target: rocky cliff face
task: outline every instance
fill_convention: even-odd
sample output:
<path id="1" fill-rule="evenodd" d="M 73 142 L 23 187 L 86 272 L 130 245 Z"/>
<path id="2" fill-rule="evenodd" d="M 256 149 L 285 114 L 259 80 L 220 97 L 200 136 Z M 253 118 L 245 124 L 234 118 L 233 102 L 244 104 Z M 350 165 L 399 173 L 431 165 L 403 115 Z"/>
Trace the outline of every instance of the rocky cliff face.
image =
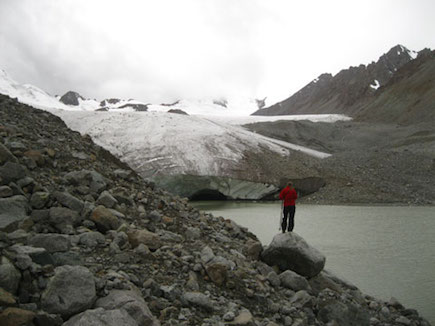
<path id="1" fill-rule="evenodd" d="M 84 100 L 85 100 L 81 95 L 76 92 L 72 91 L 69 91 L 63 95 L 59 100 L 61 102 L 67 105 L 77 106 L 80 104 L 79 99 Z"/>
<path id="2" fill-rule="evenodd" d="M 0 325 L 63 325 L 68 326 L 91 325 L 105 326 L 184 325 L 378 325 L 383 324 L 430 325 L 414 310 L 405 308 L 395 300 L 384 302 L 363 294 L 355 287 L 323 270 L 325 257 L 294 234 L 278 234 L 265 252 L 253 233 L 231 221 L 205 214 L 189 206 L 186 201 L 158 189 L 143 180 L 123 163 L 85 137 L 68 129 L 60 119 L 46 112 L 33 109 L 0 95 Z M 290 263 L 282 260 L 282 256 L 294 257 Z"/>
<path id="3" fill-rule="evenodd" d="M 397 45 L 380 57 L 377 62 L 373 62 L 367 66 L 363 65 L 343 70 L 334 76 L 330 74 L 323 74 L 314 80 L 289 98 L 270 107 L 256 111 L 253 115 L 275 115 L 298 114 L 341 113 L 352 116 L 375 95 L 379 87 L 386 85 L 389 80 L 395 75 L 396 71 L 415 58 L 415 54 L 401 45 Z"/>

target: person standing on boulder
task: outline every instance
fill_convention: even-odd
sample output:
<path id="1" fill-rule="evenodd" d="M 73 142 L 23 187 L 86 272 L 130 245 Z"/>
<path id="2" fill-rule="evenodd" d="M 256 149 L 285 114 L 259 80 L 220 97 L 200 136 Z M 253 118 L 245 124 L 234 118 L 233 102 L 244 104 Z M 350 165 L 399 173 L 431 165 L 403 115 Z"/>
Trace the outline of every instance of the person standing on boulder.
<path id="1" fill-rule="evenodd" d="M 291 181 L 289 181 L 284 189 L 279 193 L 279 198 L 284 201 L 283 206 L 284 206 L 283 211 L 283 217 L 281 226 L 282 228 L 282 232 L 285 233 L 288 223 L 288 228 L 287 231 L 289 232 L 293 231 L 294 226 L 295 204 L 296 199 L 298 198 L 297 193 Z M 287 221 L 288 218 L 288 222 Z"/>

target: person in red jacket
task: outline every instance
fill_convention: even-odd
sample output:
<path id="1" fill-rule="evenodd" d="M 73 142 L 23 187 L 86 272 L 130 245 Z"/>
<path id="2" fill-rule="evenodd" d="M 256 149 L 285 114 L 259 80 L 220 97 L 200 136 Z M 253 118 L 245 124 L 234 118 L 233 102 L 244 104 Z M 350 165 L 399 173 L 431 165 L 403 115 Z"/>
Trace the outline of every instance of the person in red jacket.
<path id="1" fill-rule="evenodd" d="M 296 199 L 298 198 L 297 193 L 291 181 L 289 181 L 284 189 L 279 193 L 279 198 L 284 201 L 283 206 L 284 206 L 283 210 L 282 231 L 284 233 L 287 227 L 287 218 L 288 220 L 288 232 L 293 231 L 294 226 L 295 204 Z"/>

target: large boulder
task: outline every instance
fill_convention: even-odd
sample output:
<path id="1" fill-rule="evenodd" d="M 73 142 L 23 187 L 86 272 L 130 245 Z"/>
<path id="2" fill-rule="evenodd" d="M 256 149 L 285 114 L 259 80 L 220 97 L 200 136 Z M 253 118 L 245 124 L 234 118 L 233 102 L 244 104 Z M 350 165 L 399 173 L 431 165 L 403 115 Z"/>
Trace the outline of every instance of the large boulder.
<path id="1" fill-rule="evenodd" d="M 52 253 L 57 252 L 65 252 L 69 250 L 71 246 L 71 244 L 68 236 L 60 234 L 54 233 L 47 234 L 37 234 L 28 240 L 28 244 L 34 247 L 45 248 L 48 252 Z"/>
<path id="2" fill-rule="evenodd" d="M 96 224 L 97 228 L 100 232 L 105 233 L 110 230 L 114 230 L 118 228 L 120 225 L 118 218 L 114 215 L 112 211 L 101 205 L 94 209 L 91 215 L 90 219 Z"/>
<path id="3" fill-rule="evenodd" d="M 7 162 L 8 161 L 12 161 L 10 162 L 16 163 L 18 162 L 17 158 L 9 151 L 9 149 L 2 144 L 0 144 L 0 164 L 3 164 Z"/>
<path id="4" fill-rule="evenodd" d="M 281 271 L 292 270 L 298 274 L 309 278 L 317 275 L 323 270 L 326 260 L 325 256 L 316 249 L 312 247 L 300 236 L 293 232 L 285 233 L 277 234 L 273 239 L 269 246 L 268 245 L 262 253 L 261 259 L 269 265 L 273 266 L 277 265 Z"/>
<path id="5" fill-rule="evenodd" d="M 0 258 L 0 287 L 9 292 L 16 295 L 18 289 L 21 278 L 21 274 L 15 267 L 5 256 Z"/>
<path id="6" fill-rule="evenodd" d="M 6 198 L 0 198 L 0 231 L 11 232 L 17 229 L 19 223 L 27 217 L 28 206 L 28 202 L 25 196 L 18 195 Z"/>
<path id="7" fill-rule="evenodd" d="M 83 201 L 82 201 L 68 193 L 69 192 L 54 192 L 54 196 L 59 203 L 63 206 L 71 209 L 79 213 L 83 210 L 84 205 Z"/>
<path id="8" fill-rule="evenodd" d="M 279 275 L 280 283 L 282 286 L 290 289 L 295 291 L 306 290 L 310 287 L 309 286 L 308 282 L 305 278 L 290 270 L 285 271 Z"/>
<path id="9" fill-rule="evenodd" d="M 63 326 L 90 326 L 88 325 L 97 326 L 138 326 L 138 324 L 125 310 L 121 309 L 110 310 L 106 310 L 102 308 L 98 308 L 96 309 L 88 310 L 73 317 L 63 324 Z"/>
<path id="10" fill-rule="evenodd" d="M 161 243 L 160 238 L 157 234 L 144 229 L 139 230 L 133 229 L 127 233 L 129 241 L 132 247 L 135 248 L 141 244 L 142 244 L 146 245 L 149 249 L 154 250 L 156 250 L 161 247 Z"/>
<path id="11" fill-rule="evenodd" d="M 329 289 L 325 289 L 318 295 L 317 306 L 319 320 L 326 324 L 335 323 L 339 325 L 358 326 L 370 326 L 370 315 L 367 308 L 348 298 L 341 296 L 337 293 Z"/>
<path id="12" fill-rule="evenodd" d="M 159 324 L 152 314 L 143 298 L 142 297 L 139 291 L 129 290 L 113 290 L 105 297 L 101 298 L 96 301 L 95 307 L 100 307 L 106 309 L 106 310 L 123 309 L 137 322 L 139 326 L 154 326 Z"/>
<path id="13" fill-rule="evenodd" d="M 9 184 L 11 182 L 15 182 L 25 177 L 26 175 L 26 169 L 23 165 L 9 161 L 7 161 L 4 165 L 0 167 L 0 184 L 5 185 Z"/>
<path id="14" fill-rule="evenodd" d="M 95 283 L 93 275 L 88 269 L 82 266 L 70 266 L 66 265 L 55 268 L 55 273 L 48 283 L 46 288 L 41 297 L 41 308 L 49 313 L 60 314 L 65 318 L 81 312 L 87 309 L 91 308 L 96 298 L 96 294 Z"/>

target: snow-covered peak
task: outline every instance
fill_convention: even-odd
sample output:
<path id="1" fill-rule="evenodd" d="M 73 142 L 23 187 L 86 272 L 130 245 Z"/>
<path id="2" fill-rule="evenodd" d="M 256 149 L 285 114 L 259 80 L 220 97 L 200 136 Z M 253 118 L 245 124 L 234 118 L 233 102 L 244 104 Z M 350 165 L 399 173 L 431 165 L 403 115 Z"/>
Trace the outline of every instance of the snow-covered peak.
<path id="1" fill-rule="evenodd" d="M 256 99 L 236 98 L 231 98 L 227 99 L 188 99 L 180 100 L 169 105 L 167 104 L 154 104 L 148 105 L 148 111 L 166 112 L 170 110 L 181 110 L 191 115 L 227 116 L 246 116 L 258 110 L 258 103 Z"/>
<path id="2" fill-rule="evenodd" d="M 0 93 L 7 95 L 13 98 L 17 98 L 19 102 L 43 109 L 69 109 L 63 103 L 59 102 L 59 100 L 37 87 L 33 85 L 27 84 L 19 84 L 8 75 L 4 70 L 0 69 Z"/>

